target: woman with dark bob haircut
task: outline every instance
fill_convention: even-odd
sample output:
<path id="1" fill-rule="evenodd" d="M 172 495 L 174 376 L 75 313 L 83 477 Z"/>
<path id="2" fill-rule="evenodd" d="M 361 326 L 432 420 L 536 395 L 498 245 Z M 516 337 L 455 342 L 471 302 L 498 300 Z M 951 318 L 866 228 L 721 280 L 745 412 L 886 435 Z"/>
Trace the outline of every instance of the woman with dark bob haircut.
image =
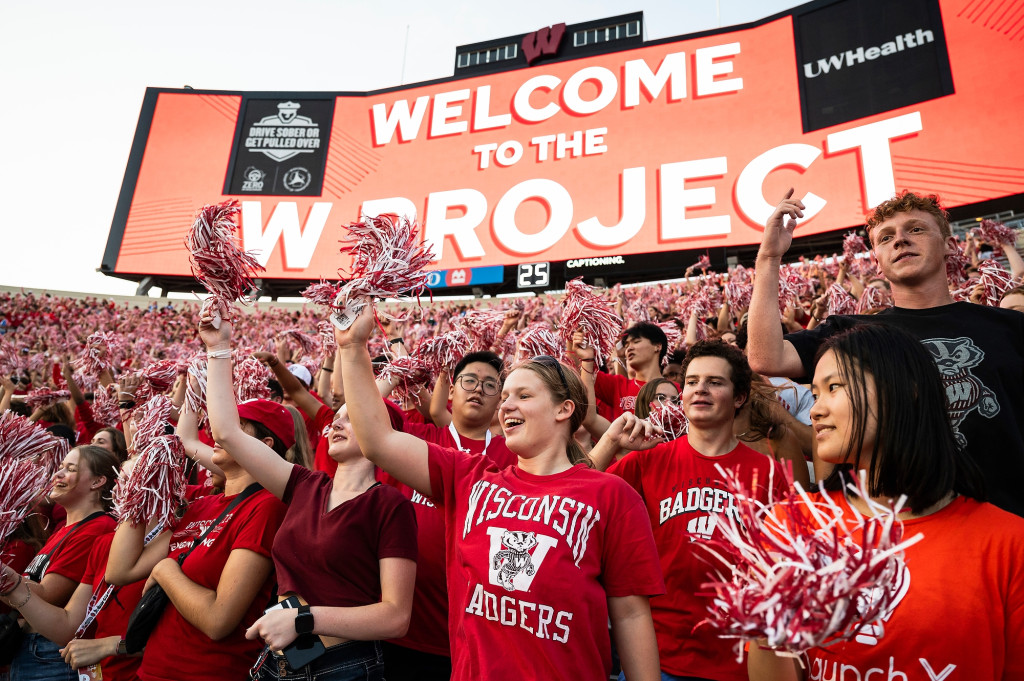
<path id="1" fill-rule="evenodd" d="M 875 511 L 862 499 L 843 490 L 856 475 L 865 475 L 869 497 L 882 505 L 905 494 L 908 502 L 900 513 L 905 537 L 923 534 L 923 539 L 906 549 L 901 577 L 891 584 L 877 586 L 891 590 L 892 603 L 879 620 L 861 627 L 852 640 L 810 650 L 802 662 L 756 645 L 751 645 L 747 668 L 751 681 L 856 678 L 903 678 L 907 680 L 946 678 L 955 669 L 959 679 L 994 680 L 1024 679 L 1024 519 L 984 502 L 978 467 L 958 448 L 948 417 L 945 386 L 929 353 L 921 343 L 900 329 L 868 323 L 829 339 L 818 357 L 812 388 L 816 401 L 811 411 L 818 456 L 836 467 L 823 485 L 848 518 L 855 511 L 872 516 Z M 821 501 L 820 495 L 811 494 L 811 503 Z"/>

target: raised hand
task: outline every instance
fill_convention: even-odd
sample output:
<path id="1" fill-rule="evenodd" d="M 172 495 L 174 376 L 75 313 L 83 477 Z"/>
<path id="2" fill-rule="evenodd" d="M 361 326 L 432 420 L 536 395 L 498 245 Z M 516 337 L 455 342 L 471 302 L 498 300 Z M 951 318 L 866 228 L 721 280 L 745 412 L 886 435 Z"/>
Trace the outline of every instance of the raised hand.
<path id="1" fill-rule="evenodd" d="M 758 255 L 759 257 L 780 258 L 787 252 L 792 243 L 793 233 L 797 225 L 796 218 L 803 218 L 805 206 L 799 199 L 793 199 L 794 189 L 790 188 L 770 216 L 766 224 Z"/>

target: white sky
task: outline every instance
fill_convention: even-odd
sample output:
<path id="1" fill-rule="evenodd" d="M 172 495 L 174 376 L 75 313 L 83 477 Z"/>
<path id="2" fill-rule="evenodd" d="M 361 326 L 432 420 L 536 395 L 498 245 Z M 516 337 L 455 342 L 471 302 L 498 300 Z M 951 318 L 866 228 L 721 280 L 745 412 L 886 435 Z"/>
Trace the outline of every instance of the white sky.
<path id="1" fill-rule="evenodd" d="M 747 23 L 801 3 L 783 0 L 652 0 L 646 3 L 603 0 L 513 0 L 505 3 L 456 0 L 303 0 L 271 1 L 182 0 L 173 4 L 106 0 L 33 2 L 5 0 L 0 4 L 0 132 L 4 140 L 0 170 L 0 228 L 2 235 L 0 285 L 115 294 L 133 294 L 136 284 L 98 273 L 146 86 L 228 90 L 365 91 L 452 76 L 456 46 L 532 31 L 558 22 L 575 23 L 644 10 L 647 40 L 692 33 L 719 26 Z M 403 78 L 403 49 L 408 25 L 408 45 Z"/>

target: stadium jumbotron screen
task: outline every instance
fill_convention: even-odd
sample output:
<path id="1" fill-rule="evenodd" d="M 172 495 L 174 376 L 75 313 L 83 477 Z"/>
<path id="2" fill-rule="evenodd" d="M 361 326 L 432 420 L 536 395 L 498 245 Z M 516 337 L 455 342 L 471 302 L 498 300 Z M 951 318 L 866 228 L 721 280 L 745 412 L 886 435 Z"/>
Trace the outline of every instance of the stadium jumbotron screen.
<path id="1" fill-rule="evenodd" d="M 971 0 L 843 1 L 802 5 L 783 15 L 731 30 L 644 43 L 639 47 L 570 60 L 535 62 L 533 66 L 370 93 L 232 92 L 148 89 L 102 269 L 113 276 L 188 276 L 191 272 L 181 240 L 200 205 L 239 198 L 244 248 L 259 250 L 269 280 L 314 280 L 347 265 L 337 252 L 344 225 L 364 215 L 391 212 L 415 215 L 438 255 L 437 270 L 450 271 L 537 262 L 603 262 L 618 256 L 757 244 L 763 222 L 786 187 L 795 185 L 809 209 L 801 236 L 860 225 L 868 208 L 891 195 L 896 187 L 938 193 L 949 206 L 961 206 L 1024 193 L 1023 90 L 1014 84 L 1024 53 L 1022 32 L 972 19 Z"/>

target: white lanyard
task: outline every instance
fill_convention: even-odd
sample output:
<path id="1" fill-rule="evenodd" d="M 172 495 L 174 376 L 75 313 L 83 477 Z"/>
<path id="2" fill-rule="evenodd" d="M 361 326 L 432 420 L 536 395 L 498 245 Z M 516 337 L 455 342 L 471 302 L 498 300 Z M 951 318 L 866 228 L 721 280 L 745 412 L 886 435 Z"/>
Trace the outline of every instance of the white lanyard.
<path id="1" fill-rule="evenodd" d="M 453 423 L 449 423 L 449 431 L 456 444 L 456 447 L 461 451 L 469 453 L 471 451 L 467 448 L 463 448 L 460 436 Z M 485 444 L 481 455 L 485 455 L 492 438 L 492 432 L 488 429 L 485 436 Z"/>
<path id="2" fill-rule="evenodd" d="M 75 639 L 81 638 L 89 627 L 93 622 L 100 611 L 106 604 L 110 597 L 117 588 L 112 585 L 108 585 L 101 595 L 99 591 L 94 592 L 87 607 L 86 617 L 80 625 L 74 636 Z"/>

